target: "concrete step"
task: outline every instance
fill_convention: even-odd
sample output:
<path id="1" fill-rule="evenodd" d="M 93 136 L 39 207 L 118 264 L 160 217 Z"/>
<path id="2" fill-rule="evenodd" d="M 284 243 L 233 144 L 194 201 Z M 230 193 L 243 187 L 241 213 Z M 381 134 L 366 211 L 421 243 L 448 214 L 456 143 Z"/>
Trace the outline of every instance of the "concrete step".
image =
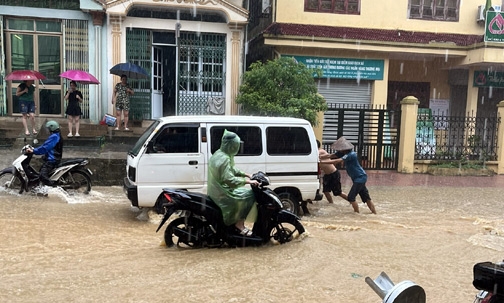
<path id="1" fill-rule="evenodd" d="M 59 123 L 61 128 L 61 134 L 64 141 L 64 148 L 79 150 L 79 149 L 88 150 L 93 149 L 98 151 L 105 149 L 108 151 L 115 151 L 126 152 L 131 149 L 138 139 L 151 124 L 154 121 L 150 120 L 132 123 L 128 131 L 121 128 L 121 130 L 115 130 L 115 127 L 93 123 L 86 119 L 81 119 L 79 132 L 81 137 L 68 137 L 68 120 L 64 118 L 51 118 Z M 35 138 L 39 143 L 34 145 L 40 146 L 46 140 L 49 135 L 48 130 L 43 126 L 48 119 L 36 117 L 36 124 L 41 126 L 37 128 L 39 134 L 27 136 L 25 136 L 21 117 L 0 117 L 0 148 L 5 148 L 12 147 L 16 144 L 22 147 L 25 144 L 33 144 Z M 75 128 L 72 133 L 75 134 Z"/>

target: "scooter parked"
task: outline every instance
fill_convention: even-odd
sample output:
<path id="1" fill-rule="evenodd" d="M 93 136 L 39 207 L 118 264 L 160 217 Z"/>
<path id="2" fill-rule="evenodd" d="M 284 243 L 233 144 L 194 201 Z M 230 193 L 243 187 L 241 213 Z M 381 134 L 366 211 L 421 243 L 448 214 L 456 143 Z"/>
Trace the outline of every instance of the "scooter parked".
<path id="1" fill-rule="evenodd" d="M 39 184 L 39 173 L 29 164 L 34 153 L 26 153 L 27 148 L 33 150 L 32 145 L 25 145 L 21 151 L 21 155 L 13 161 L 12 166 L 4 169 L 0 171 L 0 188 L 6 191 L 11 191 L 20 194 L 32 191 L 37 194 L 41 194 L 36 189 Z M 73 159 L 65 159 L 61 161 L 59 165 L 50 172 L 50 180 L 54 182 L 54 186 L 60 187 L 69 193 L 81 193 L 88 194 L 91 189 L 91 181 L 92 171 L 85 167 L 89 163 L 88 159 L 82 158 L 75 158 Z M 47 193 L 41 193 L 45 195 Z"/>
<path id="2" fill-rule="evenodd" d="M 253 226 L 253 236 L 245 236 L 238 234 L 234 225 L 226 226 L 223 221 L 221 210 L 209 196 L 203 194 L 190 192 L 183 190 L 163 189 L 156 202 L 156 207 L 164 210 L 164 216 L 156 231 L 157 233 L 174 212 L 180 211 L 180 217 L 170 222 L 165 230 L 164 237 L 165 242 L 168 247 L 174 246 L 198 248 L 203 247 L 221 247 L 227 245 L 232 247 L 253 246 L 261 245 L 271 241 L 282 244 L 290 242 L 305 231 L 298 217 L 292 213 L 282 209 L 282 203 L 276 193 L 267 187 L 270 183 L 267 175 L 259 171 L 250 178 L 259 182 L 259 186 L 252 187 L 258 207 L 258 214 L 257 219 Z"/>

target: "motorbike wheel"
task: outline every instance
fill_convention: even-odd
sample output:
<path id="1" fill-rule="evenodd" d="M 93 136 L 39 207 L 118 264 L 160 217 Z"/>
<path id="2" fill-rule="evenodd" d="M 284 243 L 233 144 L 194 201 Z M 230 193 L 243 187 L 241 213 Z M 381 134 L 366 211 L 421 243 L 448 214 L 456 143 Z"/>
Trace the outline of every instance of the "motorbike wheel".
<path id="1" fill-rule="evenodd" d="M 64 175 L 59 181 L 59 185 L 70 194 L 79 194 L 77 193 L 85 194 L 89 194 L 91 187 L 91 180 L 88 174 L 81 170 L 71 170 Z"/>
<path id="2" fill-rule="evenodd" d="M 20 178 L 18 174 L 15 174 L 11 172 L 4 172 L 0 174 L 0 188 L 1 190 L 9 193 L 13 193 L 22 194 L 24 190 L 23 183 Z"/>
<path id="3" fill-rule="evenodd" d="M 202 222 L 196 218 L 190 217 L 181 217 L 174 220 L 169 224 L 165 230 L 164 237 L 165 242 L 167 247 L 172 247 L 176 244 L 178 247 L 185 248 L 198 248 L 202 246 L 201 232 L 202 226 Z"/>
<path id="4" fill-rule="evenodd" d="M 273 225 L 269 233 L 271 242 L 275 244 L 283 244 L 291 241 L 300 236 L 305 230 L 301 223 L 297 220 L 282 220 Z"/>
<path id="5" fill-rule="evenodd" d="M 283 206 L 283 209 L 293 213 L 293 214 L 298 215 L 299 213 L 299 199 L 298 199 L 292 194 L 288 191 L 286 191 L 278 194 L 278 195 Z"/>

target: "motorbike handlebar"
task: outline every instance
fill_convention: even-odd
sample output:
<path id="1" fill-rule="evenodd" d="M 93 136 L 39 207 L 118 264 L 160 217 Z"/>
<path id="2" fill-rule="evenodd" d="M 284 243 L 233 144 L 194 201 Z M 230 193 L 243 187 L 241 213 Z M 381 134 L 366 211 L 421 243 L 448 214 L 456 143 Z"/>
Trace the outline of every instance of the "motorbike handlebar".
<path id="1" fill-rule="evenodd" d="M 34 148 L 30 145 L 29 144 L 24 146 L 23 147 L 21 151 L 22 154 L 25 154 L 27 149 L 29 149 L 33 150 Z"/>
<path id="2" fill-rule="evenodd" d="M 253 180 L 258 181 L 259 183 L 258 187 L 261 188 L 270 184 L 269 178 L 264 172 L 260 171 L 258 172 L 253 174 L 250 179 Z"/>

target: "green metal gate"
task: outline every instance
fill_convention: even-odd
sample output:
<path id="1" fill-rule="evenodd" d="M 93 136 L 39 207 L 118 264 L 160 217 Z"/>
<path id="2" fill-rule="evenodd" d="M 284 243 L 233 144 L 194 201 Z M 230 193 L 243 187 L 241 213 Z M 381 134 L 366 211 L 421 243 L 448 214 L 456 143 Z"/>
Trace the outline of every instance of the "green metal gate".
<path id="1" fill-rule="evenodd" d="M 225 75 L 226 43 L 226 35 L 222 34 L 204 33 L 195 33 L 181 32 L 178 41 L 179 50 L 178 93 L 177 109 L 176 110 L 177 115 L 199 115 L 206 114 L 208 102 L 210 98 L 223 98 L 225 95 Z"/>
<path id="2" fill-rule="evenodd" d="M 323 139 L 322 146 L 329 152 L 336 152 L 331 149 L 331 144 L 340 137 L 343 136 L 353 144 L 364 169 L 389 170 L 396 170 L 398 163 L 399 132 L 400 120 L 400 112 L 396 112 L 383 108 L 366 105 L 353 106 L 348 104 L 330 103 L 327 110 L 324 115 Z"/>
<path id="3" fill-rule="evenodd" d="M 149 30 L 133 28 L 126 31 L 126 58 L 127 62 L 133 63 L 138 65 L 145 69 L 150 75 L 151 69 L 151 52 L 152 48 L 151 31 Z M 146 119 L 151 119 L 151 77 L 147 79 L 128 79 L 129 84 L 135 91 L 134 95 L 130 97 L 130 105 L 129 118 L 134 121 L 140 121 Z"/>

